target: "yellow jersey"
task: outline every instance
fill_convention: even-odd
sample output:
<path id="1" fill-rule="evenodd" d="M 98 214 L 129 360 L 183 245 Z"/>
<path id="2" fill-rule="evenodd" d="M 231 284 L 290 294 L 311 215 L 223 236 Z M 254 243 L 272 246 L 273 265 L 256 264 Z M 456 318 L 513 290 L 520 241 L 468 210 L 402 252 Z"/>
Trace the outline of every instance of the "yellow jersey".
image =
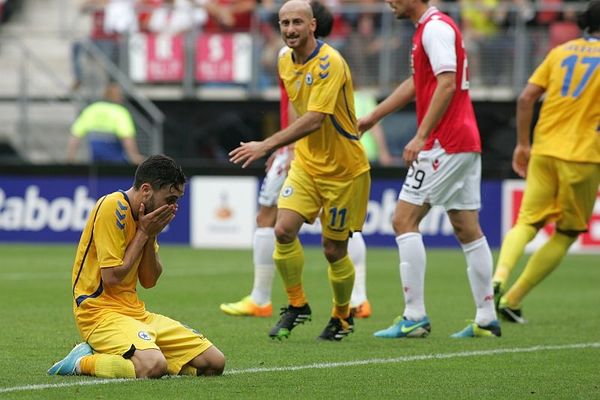
<path id="1" fill-rule="evenodd" d="M 530 78 L 528 82 L 546 89 L 546 94 L 535 129 L 532 153 L 549 156 L 568 161 L 600 163 L 600 41 L 592 38 L 580 38 L 565 43 L 553 49 Z"/>
<path id="2" fill-rule="evenodd" d="M 143 318 L 148 315 L 144 304 L 139 298 L 136 291 L 138 276 L 138 268 L 142 255 L 135 261 L 131 270 L 119 285 L 107 287 L 103 285 L 101 274 L 101 268 L 122 266 L 126 248 L 135 236 L 137 228 L 127 196 L 124 192 L 118 191 L 105 196 L 99 199 L 92 211 L 82 234 L 78 247 L 72 273 L 73 307 L 77 326 L 83 339 L 86 340 L 93 330 L 104 318 L 108 312 L 115 312 L 136 318 Z M 159 250 L 155 241 L 155 251 Z"/>
<path id="3" fill-rule="evenodd" d="M 309 111 L 324 113 L 326 117 L 320 128 L 299 140 L 295 144 L 295 162 L 311 176 L 336 180 L 353 178 L 369 170 L 369 164 L 358 132 L 354 107 L 354 98 L 352 80 L 348 65 L 337 51 L 321 41 L 317 41 L 317 47 L 304 64 L 295 63 L 291 48 L 280 55 L 278 63 L 279 74 L 289 98 L 298 116 L 302 115 Z"/>

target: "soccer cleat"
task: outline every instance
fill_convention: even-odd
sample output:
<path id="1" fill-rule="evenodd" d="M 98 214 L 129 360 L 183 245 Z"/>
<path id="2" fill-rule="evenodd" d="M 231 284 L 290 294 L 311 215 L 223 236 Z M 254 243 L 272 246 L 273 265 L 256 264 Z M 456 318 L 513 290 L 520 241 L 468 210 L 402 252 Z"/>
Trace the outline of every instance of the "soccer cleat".
<path id="1" fill-rule="evenodd" d="M 295 326 L 311 320 L 311 310 L 308 303 L 300 307 L 296 307 L 289 305 L 286 307 L 281 308 L 280 319 L 274 327 L 269 332 L 269 336 L 274 339 L 276 338 L 280 340 L 285 337 L 288 338 L 291 331 Z"/>
<path id="2" fill-rule="evenodd" d="M 264 317 L 268 317 L 272 316 L 272 305 L 273 304 L 269 303 L 263 306 L 259 306 L 252 300 L 251 296 L 246 296 L 241 300 L 237 302 L 231 303 L 224 303 L 220 305 L 220 308 L 225 314 L 233 316 L 241 316 Z"/>
<path id="3" fill-rule="evenodd" d="M 49 375 L 77 375 L 76 368 L 77 364 L 80 359 L 85 356 L 92 355 L 93 353 L 92 348 L 85 341 L 75 346 L 69 353 L 66 357 L 61 360 L 57 362 L 47 371 Z"/>
<path id="4" fill-rule="evenodd" d="M 351 310 L 351 316 L 355 318 L 369 318 L 371 315 L 371 306 L 368 300 L 366 300 L 360 304 L 356 307 L 352 307 Z"/>
<path id="5" fill-rule="evenodd" d="M 375 332 L 373 336 L 384 338 L 424 338 L 428 336 L 431 331 L 431 325 L 427 316 L 418 321 L 410 321 L 401 316 L 399 316 L 394 320 L 392 325 L 386 329 Z"/>
<path id="6" fill-rule="evenodd" d="M 499 306 L 500 300 L 504 293 L 504 291 L 500 282 L 493 282 L 494 306 L 495 305 L 496 310 L 498 310 Z"/>
<path id="7" fill-rule="evenodd" d="M 331 317 L 327 325 L 323 331 L 319 336 L 318 339 L 324 340 L 335 341 L 339 341 L 354 331 L 354 324 L 353 317 L 349 316 L 348 318 L 344 319 L 339 318 Z"/>
<path id="8" fill-rule="evenodd" d="M 499 322 L 496 319 L 489 324 L 485 326 L 480 326 L 476 323 L 470 323 L 467 327 L 451 336 L 453 338 L 460 338 L 483 337 L 501 337 L 501 331 Z"/>
<path id="9" fill-rule="evenodd" d="M 528 322 L 522 316 L 522 309 L 514 309 L 509 307 L 506 303 L 501 300 L 497 310 L 499 315 L 505 320 L 509 322 L 521 324 L 525 324 Z"/>

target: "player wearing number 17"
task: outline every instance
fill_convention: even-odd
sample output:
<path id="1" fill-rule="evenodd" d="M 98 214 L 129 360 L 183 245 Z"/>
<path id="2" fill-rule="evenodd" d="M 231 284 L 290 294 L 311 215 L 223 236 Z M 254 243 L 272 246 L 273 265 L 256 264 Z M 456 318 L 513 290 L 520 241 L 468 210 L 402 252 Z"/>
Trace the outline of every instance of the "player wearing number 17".
<path id="1" fill-rule="evenodd" d="M 513 168 L 527 183 L 517 221 L 504 239 L 494 277 L 494 286 L 500 315 L 512 322 L 524 323 L 520 303 L 527 293 L 555 269 L 580 233 L 585 232 L 597 198 L 597 190 L 600 180 L 600 0 L 590 1 L 587 9 L 579 18 L 579 25 L 584 31 L 583 37 L 560 45 L 552 50 L 530 78 L 518 101 L 517 110 L 517 143 L 513 156 Z M 527 243 L 532 240 L 539 230 L 549 222 L 556 222 L 556 230 L 545 244 L 533 253 L 521 275 L 507 293 L 502 296 L 510 273 L 522 254 Z M 534 132 L 533 147 L 530 143 L 530 130 L 534 106 L 543 93 L 546 94 Z"/>
<path id="2" fill-rule="evenodd" d="M 400 257 L 400 271 L 405 303 L 404 311 L 389 328 L 376 332 L 374 336 L 386 338 L 426 337 L 431 329 L 424 302 L 424 282 L 426 263 L 425 247 L 419 229 L 419 224 L 433 205 L 444 206 L 466 258 L 468 276 L 476 308 L 475 321 L 452 337 L 497 337 L 501 335 L 493 303 L 492 276 L 492 255 L 479 223 L 481 162 L 481 146 L 478 128 L 468 90 L 467 56 L 460 31 L 453 20 L 423 0 L 386 0 L 398 19 L 409 18 L 415 25 L 411 55 L 412 74 L 368 116 L 359 120 L 359 131 L 367 130 L 383 117 L 415 100 L 418 128 L 414 137 L 404 148 L 403 159 L 409 169 L 392 220 Z"/>

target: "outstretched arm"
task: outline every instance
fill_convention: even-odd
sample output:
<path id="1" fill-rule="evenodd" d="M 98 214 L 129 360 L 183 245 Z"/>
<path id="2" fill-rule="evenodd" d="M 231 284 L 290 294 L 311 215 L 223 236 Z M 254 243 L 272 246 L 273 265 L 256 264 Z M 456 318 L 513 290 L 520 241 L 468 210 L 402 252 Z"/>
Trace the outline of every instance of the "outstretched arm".
<path id="1" fill-rule="evenodd" d="M 286 145 L 288 145 L 315 131 L 320 128 L 325 118 L 326 114 L 318 112 L 309 111 L 297 119 L 286 128 L 282 129 L 263 141 L 243 142 L 239 144 L 241 145 L 229 153 L 230 161 L 236 164 L 243 163 L 241 168 L 244 168 L 254 161 L 264 156 L 270 152 Z"/>
<path id="2" fill-rule="evenodd" d="M 358 120 L 358 128 L 360 133 L 367 131 L 371 128 L 384 117 L 396 110 L 404 107 L 404 106 L 415 99 L 415 91 L 413 78 L 411 76 L 403 82 L 383 101 L 368 115 Z"/>

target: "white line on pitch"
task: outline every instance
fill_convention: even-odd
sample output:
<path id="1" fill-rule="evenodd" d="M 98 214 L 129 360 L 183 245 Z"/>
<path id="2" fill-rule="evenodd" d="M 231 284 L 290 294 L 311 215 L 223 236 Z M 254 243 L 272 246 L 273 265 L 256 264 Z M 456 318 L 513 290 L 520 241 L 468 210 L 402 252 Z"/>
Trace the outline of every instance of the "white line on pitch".
<path id="1" fill-rule="evenodd" d="M 368 365 L 398 363 L 439 359 L 446 359 L 479 356 L 490 356 L 502 354 L 517 353 L 526 353 L 546 351 L 565 350 L 593 348 L 600 348 L 600 342 L 587 343 L 560 345 L 544 345 L 522 348 L 513 348 L 446 353 L 407 356 L 392 358 L 382 358 L 341 362 L 319 363 L 293 366 L 237 369 L 233 369 L 225 372 L 226 375 L 234 375 L 269 372 L 288 372 L 309 369 L 322 369 Z M 0 393 L 41 390 L 68 387 L 95 385 L 128 382 L 136 381 L 133 379 L 93 379 L 91 380 L 79 380 L 75 382 L 65 382 L 53 384 L 40 384 L 0 388 Z"/>

